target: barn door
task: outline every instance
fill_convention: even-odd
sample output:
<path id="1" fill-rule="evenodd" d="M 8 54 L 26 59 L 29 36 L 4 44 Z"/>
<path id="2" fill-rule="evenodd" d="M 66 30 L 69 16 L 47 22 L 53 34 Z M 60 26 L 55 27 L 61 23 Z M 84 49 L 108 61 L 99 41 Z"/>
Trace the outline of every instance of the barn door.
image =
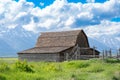
<path id="1" fill-rule="evenodd" d="M 75 60 L 80 59 L 80 46 L 79 48 L 78 43 L 72 50 L 69 54 L 68 59 L 69 60 L 74 60 L 77 59 Z"/>
<path id="2" fill-rule="evenodd" d="M 65 57 L 64 53 L 60 53 L 60 61 L 64 61 L 65 60 L 64 56 Z"/>

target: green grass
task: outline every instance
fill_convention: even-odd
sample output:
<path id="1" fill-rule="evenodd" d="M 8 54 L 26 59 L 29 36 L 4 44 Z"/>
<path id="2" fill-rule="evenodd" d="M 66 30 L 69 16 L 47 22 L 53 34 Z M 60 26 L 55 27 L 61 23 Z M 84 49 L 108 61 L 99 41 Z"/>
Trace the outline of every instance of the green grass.
<path id="1" fill-rule="evenodd" d="M 9 58 L 5 57 L 2 58 L 1 56 L 0 60 L 18 60 L 18 58 L 16 57 L 7 57 Z"/>
<path id="2" fill-rule="evenodd" d="M 2 61 L 10 63 L 17 61 L 19 59 L 16 57 L 7 57 L 9 58 L 5 57 L 6 58 L 2 57 L 4 58 L 0 58 L 0 63 Z"/>
<path id="3" fill-rule="evenodd" d="M 120 80 L 120 60 L 110 59 L 100 60 L 100 59 L 82 60 L 74 61 L 56 62 L 28 62 L 24 61 L 22 62 L 17 60 L 17 58 L 3 58 L 5 59 L 0 59 L 0 80 Z"/>

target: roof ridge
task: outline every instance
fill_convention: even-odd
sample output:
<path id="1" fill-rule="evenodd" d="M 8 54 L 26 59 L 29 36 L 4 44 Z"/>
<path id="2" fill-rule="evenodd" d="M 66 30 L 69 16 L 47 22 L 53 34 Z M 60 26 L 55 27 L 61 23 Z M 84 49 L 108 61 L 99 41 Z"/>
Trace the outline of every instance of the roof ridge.
<path id="1" fill-rule="evenodd" d="M 77 35 L 68 35 L 68 36 L 62 36 L 60 35 L 60 36 L 57 35 L 52 37 L 52 36 L 49 36 L 49 38 L 54 38 L 54 37 L 71 37 L 71 36 L 77 36 Z M 45 37 L 44 36 L 40 36 L 41 38 L 48 38 L 48 37 L 45 36 Z M 79 34 L 78 34 L 79 35 Z"/>
<path id="2" fill-rule="evenodd" d="M 72 46 L 43 46 L 41 47 L 33 47 L 36 48 L 46 48 L 57 47 L 74 47 Z"/>
<path id="3" fill-rule="evenodd" d="M 45 32 L 41 32 L 41 34 L 44 33 L 56 33 L 69 32 L 73 32 L 82 31 L 84 29 L 80 29 L 78 30 L 67 30 L 59 31 L 55 31 Z"/>

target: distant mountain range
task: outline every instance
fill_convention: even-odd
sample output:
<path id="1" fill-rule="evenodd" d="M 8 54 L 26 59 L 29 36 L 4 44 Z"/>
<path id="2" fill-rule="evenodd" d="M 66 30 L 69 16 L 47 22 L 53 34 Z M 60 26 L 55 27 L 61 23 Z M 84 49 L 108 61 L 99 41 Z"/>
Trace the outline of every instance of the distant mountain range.
<path id="1" fill-rule="evenodd" d="M 113 36 L 107 35 L 108 36 L 103 35 L 105 36 L 94 37 L 90 38 L 89 36 L 89 42 L 91 47 L 95 46 L 98 50 L 102 52 L 104 50 L 110 50 L 110 49 L 114 52 L 116 52 L 120 47 L 120 36 L 111 35 Z"/>
<path id="2" fill-rule="evenodd" d="M 6 32 L 0 33 L 0 56 L 17 56 L 17 54 L 16 53 L 23 50 L 30 48 L 34 46 L 37 39 L 38 34 L 34 34 L 33 32 L 28 32 L 21 28 L 17 27 L 13 29 L 6 30 Z"/>
<path id="3" fill-rule="evenodd" d="M 17 27 L 13 29 L 10 29 L 3 31 L 5 29 L 1 29 L 0 36 L 0 57 L 3 56 L 7 57 L 8 56 L 17 56 L 17 52 L 33 47 L 34 47 L 38 37 L 41 34 L 37 33 L 35 35 L 35 33 L 27 31 L 20 27 Z M 89 37 L 88 40 L 89 38 L 89 43 L 91 47 L 95 46 L 97 49 L 98 50 L 102 52 L 103 49 L 118 49 L 120 46 L 120 35 L 115 36 L 111 36 L 107 35 L 109 36 L 100 36 L 96 38 L 97 37 L 91 37 L 87 36 Z"/>

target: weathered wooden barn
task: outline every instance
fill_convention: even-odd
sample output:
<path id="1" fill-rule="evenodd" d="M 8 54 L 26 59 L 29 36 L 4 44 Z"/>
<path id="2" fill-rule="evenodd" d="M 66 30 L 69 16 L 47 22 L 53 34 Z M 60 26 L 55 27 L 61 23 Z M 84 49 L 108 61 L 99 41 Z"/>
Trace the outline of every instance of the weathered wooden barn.
<path id="1" fill-rule="evenodd" d="M 28 61 L 60 61 L 80 59 L 87 59 L 95 57 L 98 57 L 99 55 L 99 51 L 96 50 L 92 48 L 90 48 L 88 41 L 88 39 L 86 35 L 83 30 L 74 30 L 72 31 L 53 32 L 49 32 L 41 33 L 41 34 L 38 39 L 35 47 L 18 53 L 18 56 L 20 60 L 24 60 L 24 59 Z"/>

